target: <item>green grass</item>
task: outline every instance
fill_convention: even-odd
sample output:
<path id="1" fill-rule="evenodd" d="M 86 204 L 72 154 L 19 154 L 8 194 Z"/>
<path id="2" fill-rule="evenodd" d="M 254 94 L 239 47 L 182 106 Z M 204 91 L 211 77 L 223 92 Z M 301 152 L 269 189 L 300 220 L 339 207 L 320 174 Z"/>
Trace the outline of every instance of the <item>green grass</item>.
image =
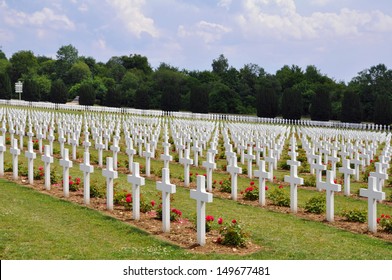
<path id="1" fill-rule="evenodd" d="M 93 210 L 45 195 L 28 188 L 0 179 L 0 259 L 7 259 L 392 259 L 392 244 L 363 235 L 355 234 L 340 230 L 321 223 L 304 220 L 292 215 L 271 212 L 265 209 L 242 205 L 235 202 L 217 198 L 207 208 L 210 214 L 224 217 L 224 219 L 242 214 L 241 220 L 255 243 L 262 245 L 262 251 L 246 256 L 191 253 L 179 247 L 164 242 L 145 232 Z M 189 192 L 179 187 L 175 202 L 179 204 L 181 199 L 189 196 Z M 186 204 L 181 204 L 184 210 L 190 208 L 187 216 L 196 205 L 188 199 Z"/>

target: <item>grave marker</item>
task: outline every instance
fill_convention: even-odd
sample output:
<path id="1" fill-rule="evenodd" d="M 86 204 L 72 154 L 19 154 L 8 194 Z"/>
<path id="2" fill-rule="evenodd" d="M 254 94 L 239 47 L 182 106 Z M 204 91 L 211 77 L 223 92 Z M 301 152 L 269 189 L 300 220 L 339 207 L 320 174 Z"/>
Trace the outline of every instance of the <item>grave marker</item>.
<path id="1" fill-rule="evenodd" d="M 107 210 L 111 211 L 112 209 L 113 211 L 113 191 L 114 179 L 118 178 L 118 172 L 114 170 L 113 169 L 113 158 L 107 156 L 106 161 L 106 169 L 102 169 L 102 175 L 107 178 L 106 179 L 106 183 L 107 187 L 106 191 L 107 205 Z"/>
<path id="2" fill-rule="evenodd" d="M 32 186 L 34 179 L 34 159 L 36 159 L 36 154 L 33 149 L 33 144 L 30 140 L 28 143 L 28 149 L 29 150 L 25 151 L 25 156 L 28 160 L 28 178 L 29 184 L 31 184 Z"/>
<path id="3" fill-rule="evenodd" d="M 326 181 L 324 182 L 320 182 L 320 189 L 322 190 L 326 190 L 326 217 L 327 221 L 332 222 L 334 221 L 334 192 L 340 192 L 341 190 L 341 185 L 339 184 L 335 184 L 334 181 L 334 175 L 333 171 L 328 170 L 327 172 Z"/>
<path id="4" fill-rule="evenodd" d="M 45 144 L 44 155 L 42 155 L 42 160 L 44 163 L 44 170 L 45 176 L 44 174 L 45 180 L 45 186 L 46 190 L 50 190 L 51 185 L 50 176 L 50 166 L 52 162 L 53 164 L 53 158 L 50 154 L 50 146 Z"/>
<path id="5" fill-rule="evenodd" d="M 64 151 L 63 158 L 59 160 L 59 165 L 63 167 L 63 192 L 65 197 L 69 197 L 69 169 L 72 168 L 73 164 L 73 162 L 69 160 L 69 151 L 68 149 L 64 149 Z"/>
<path id="6" fill-rule="evenodd" d="M 133 163 L 133 173 L 132 175 L 128 175 L 127 178 L 128 182 L 132 184 L 132 196 L 133 202 L 132 200 L 133 212 L 133 219 L 135 220 L 139 220 L 140 218 L 140 187 L 145 185 L 145 179 L 142 177 L 140 175 L 139 163 Z"/>
<path id="7" fill-rule="evenodd" d="M 157 190 L 158 190 L 162 192 L 162 228 L 163 232 L 170 232 L 170 194 L 174 194 L 176 191 L 176 187 L 175 185 L 170 183 L 170 173 L 169 169 L 163 167 L 162 172 L 162 181 L 157 181 L 156 186 Z"/>
<path id="8" fill-rule="evenodd" d="M 211 203 L 213 200 L 213 196 L 211 193 L 207 193 L 205 190 L 205 177 L 198 174 L 197 179 L 197 190 L 191 190 L 190 196 L 191 198 L 196 200 L 197 202 L 197 241 L 199 245 L 204 246 L 205 244 L 205 236 L 206 230 L 205 226 L 206 222 L 206 217 L 205 213 L 206 203 Z"/>
<path id="9" fill-rule="evenodd" d="M 94 168 L 91 164 L 90 166 L 90 155 L 88 151 L 85 151 L 84 154 L 84 160 L 82 164 L 80 164 L 80 169 L 83 173 L 84 191 L 84 203 L 87 205 L 91 204 L 90 203 L 90 173 L 92 173 L 94 172 Z"/>

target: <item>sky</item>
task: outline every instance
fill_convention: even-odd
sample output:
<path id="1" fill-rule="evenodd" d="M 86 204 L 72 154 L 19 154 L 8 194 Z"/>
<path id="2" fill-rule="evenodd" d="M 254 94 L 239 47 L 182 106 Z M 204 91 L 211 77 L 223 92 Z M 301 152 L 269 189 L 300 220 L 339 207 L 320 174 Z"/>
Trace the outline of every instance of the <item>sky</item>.
<path id="1" fill-rule="evenodd" d="M 304 71 L 307 65 L 315 65 L 321 72 L 338 81 L 348 82 L 360 72 L 380 63 L 385 64 L 388 68 L 392 68 L 392 6 L 390 0 L 241 0 L 98 0 L 0 0 L 0 47 L 9 59 L 13 53 L 22 50 L 31 50 L 36 55 L 42 55 L 56 58 L 56 53 L 61 46 L 71 44 L 77 48 L 80 55 L 94 57 L 97 61 L 106 62 L 113 56 L 139 54 L 147 57 L 153 69 L 164 62 L 180 69 L 195 70 L 212 70 L 211 63 L 222 54 L 228 59 L 229 65 L 239 69 L 250 63 L 257 64 L 267 72 L 273 74 L 285 65 L 299 65 Z"/>

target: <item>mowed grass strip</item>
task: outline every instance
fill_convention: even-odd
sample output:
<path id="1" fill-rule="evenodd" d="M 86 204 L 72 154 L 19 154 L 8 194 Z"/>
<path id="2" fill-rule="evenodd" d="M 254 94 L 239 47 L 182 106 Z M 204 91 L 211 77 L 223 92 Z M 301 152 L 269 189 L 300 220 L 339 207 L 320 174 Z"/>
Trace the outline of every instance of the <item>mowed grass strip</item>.
<path id="1" fill-rule="evenodd" d="M 252 241 L 262 246 L 262 250 L 251 255 L 242 256 L 234 255 L 202 254 L 193 253 L 167 243 L 145 232 L 93 210 L 43 194 L 28 188 L 0 179 L 0 259 L 7 259 L 392 259 L 392 243 L 382 241 L 365 235 L 355 234 L 334 228 L 318 222 L 307 221 L 293 215 L 273 212 L 261 208 L 242 205 L 232 201 L 215 198 L 213 203 L 208 205 L 208 213 L 218 216 L 229 217 L 234 215 L 241 218 L 241 222 L 249 233 Z M 178 187 L 178 198 L 189 196 L 189 191 Z"/>

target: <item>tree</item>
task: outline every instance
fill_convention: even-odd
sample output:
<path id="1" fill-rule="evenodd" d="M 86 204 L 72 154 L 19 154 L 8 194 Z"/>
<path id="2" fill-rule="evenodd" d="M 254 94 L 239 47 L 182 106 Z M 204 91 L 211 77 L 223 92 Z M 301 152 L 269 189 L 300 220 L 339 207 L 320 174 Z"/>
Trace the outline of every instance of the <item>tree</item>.
<path id="1" fill-rule="evenodd" d="M 256 88 L 256 104 L 257 116 L 260 117 L 275 118 L 278 113 L 278 102 L 279 98 L 278 93 L 281 89 L 279 81 L 277 80 L 275 76 L 267 74 L 267 75 L 260 77 L 258 80 Z"/>
<path id="2" fill-rule="evenodd" d="M 304 75 L 300 67 L 293 65 L 290 67 L 286 65 L 276 72 L 276 77 L 280 83 L 283 92 L 286 88 L 291 88 L 295 85 L 299 83 L 304 80 Z"/>
<path id="3" fill-rule="evenodd" d="M 2 59 L 7 60 L 7 58 L 5 54 L 2 50 L 0 46 L 0 61 Z"/>
<path id="4" fill-rule="evenodd" d="M 78 88 L 79 100 L 79 104 L 82 105 L 87 105 L 91 106 L 94 105 L 96 93 L 93 85 L 92 82 L 88 81 L 84 81 L 86 82 L 81 83 L 79 89 Z"/>
<path id="5" fill-rule="evenodd" d="M 31 77 L 28 78 L 24 80 L 23 87 L 22 99 L 26 101 L 40 101 L 40 89 L 38 84 L 36 80 L 35 80 Z"/>
<path id="6" fill-rule="evenodd" d="M 212 85 L 212 89 L 209 95 L 209 111 L 214 113 L 237 114 L 239 111 L 240 103 L 240 99 L 238 93 L 231 89 L 226 85 L 221 82 L 217 82 Z"/>
<path id="7" fill-rule="evenodd" d="M 68 92 L 64 82 L 60 79 L 58 79 L 52 83 L 50 94 L 50 101 L 54 103 L 61 103 L 63 104 L 67 102 L 68 98 Z"/>
<path id="8" fill-rule="evenodd" d="M 390 98 L 386 95 L 382 94 L 377 96 L 377 98 L 375 102 L 374 111 L 374 123 L 382 125 L 390 125 L 392 122 L 392 111 L 391 113 L 392 108 L 392 104 Z"/>
<path id="9" fill-rule="evenodd" d="M 315 95 L 313 96 L 312 101 L 311 107 L 310 109 L 311 119 L 317 121 L 328 121 L 330 120 L 331 108 L 331 104 L 329 94 L 325 86 L 320 85 L 317 90 Z"/>
<path id="10" fill-rule="evenodd" d="M 190 79 L 189 83 L 190 91 L 190 108 L 191 112 L 196 113 L 208 113 L 209 105 L 209 97 L 208 86 L 205 84 L 200 83 L 197 79 Z"/>
<path id="11" fill-rule="evenodd" d="M 282 99 L 282 103 L 281 107 L 282 117 L 285 119 L 297 120 L 301 119 L 302 107 L 302 98 L 301 93 L 293 88 L 286 88 L 283 93 Z"/>
<path id="12" fill-rule="evenodd" d="M 142 71 L 145 75 L 148 75 L 152 73 L 152 69 L 150 65 L 149 64 L 147 57 L 139 55 L 140 54 L 134 54 L 132 55 L 126 56 L 122 56 L 121 58 L 123 63 L 121 64 L 128 70 L 133 69 L 137 69 Z"/>
<path id="13" fill-rule="evenodd" d="M 105 100 L 104 105 L 110 107 L 121 107 L 123 102 L 122 103 L 122 98 L 121 89 L 119 85 L 114 85 L 108 89 Z"/>
<path id="14" fill-rule="evenodd" d="M 78 59 L 78 51 L 73 45 L 69 44 L 70 45 L 61 46 L 57 52 L 56 59 L 57 59 L 56 64 L 56 68 L 57 76 L 62 79 L 65 80 L 67 73 L 72 66 Z"/>
<path id="15" fill-rule="evenodd" d="M 89 67 L 85 62 L 81 61 L 77 61 L 77 62 L 73 64 L 67 73 L 67 84 L 71 84 L 70 85 L 82 82 L 83 80 L 90 79 L 92 75 Z"/>
<path id="16" fill-rule="evenodd" d="M 8 73 L 4 73 L 0 72 L 0 99 L 11 99 L 12 94 L 12 90 L 11 81 L 9 77 Z"/>
<path id="17" fill-rule="evenodd" d="M 213 60 L 212 65 L 212 72 L 220 76 L 227 72 L 227 71 L 229 67 L 228 60 L 222 53 L 219 57 L 219 58 Z"/>
<path id="18" fill-rule="evenodd" d="M 135 108 L 140 109 L 149 109 L 150 107 L 150 87 L 149 87 L 145 85 L 142 85 L 136 90 L 135 95 Z"/>
<path id="19" fill-rule="evenodd" d="M 20 79 L 24 75 L 32 75 L 36 73 L 38 67 L 38 63 L 37 59 L 31 51 L 21 51 L 14 53 L 10 59 L 11 65 L 11 83 L 14 83 Z"/>
<path id="20" fill-rule="evenodd" d="M 360 123 L 362 119 L 361 105 L 360 100 L 359 94 L 358 94 L 351 90 L 347 90 L 344 94 L 342 102 L 342 107 L 340 116 L 340 120 L 343 122 L 354 123 Z"/>

